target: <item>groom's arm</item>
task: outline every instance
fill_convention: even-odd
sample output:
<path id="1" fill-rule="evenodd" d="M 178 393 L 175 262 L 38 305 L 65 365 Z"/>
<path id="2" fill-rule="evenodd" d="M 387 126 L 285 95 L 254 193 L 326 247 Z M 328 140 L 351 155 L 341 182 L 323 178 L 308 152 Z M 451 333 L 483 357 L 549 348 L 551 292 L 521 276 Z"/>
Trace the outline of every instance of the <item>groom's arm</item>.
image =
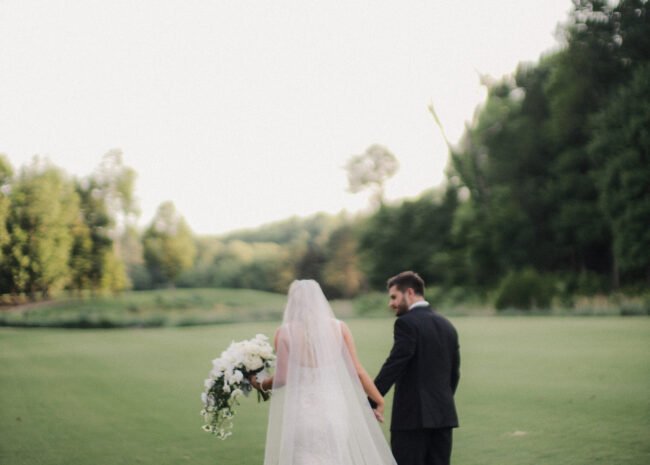
<path id="1" fill-rule="evenodd" d="M 398 317 L 395 322 L 394 329 L 394 344 L 390 354 L 381 369 L 374 382 L 382 396 L 386 394 L 397 379 L 401 376 L 415 352 L 416 344 L 416 336 L 415 329 L 410 326 L 406 321 Z"/>
<path id="2" fill-rule="evenodd" d="M 456 336 L 452 358 L 452 363 L 451 384 L 452 392 L 455 394 L 459 382 L 460 376 L 460 350 L 458 340 Z"/>

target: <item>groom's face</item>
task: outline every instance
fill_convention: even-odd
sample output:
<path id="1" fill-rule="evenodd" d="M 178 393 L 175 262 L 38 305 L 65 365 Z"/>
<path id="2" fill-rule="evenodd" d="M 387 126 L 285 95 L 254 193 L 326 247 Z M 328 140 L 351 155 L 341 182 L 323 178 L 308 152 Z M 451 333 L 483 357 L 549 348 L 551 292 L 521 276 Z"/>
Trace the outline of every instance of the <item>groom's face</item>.
<path id="1" fill-rule="evenodd" d="M 389 293 L 389 304 L 390 308 L 394 311 L 396 316 L 399 316 L 408 311 L 408 305 L 405 293 L 401 292 L 396 286 L 391 286 L 388 291 Z"/>

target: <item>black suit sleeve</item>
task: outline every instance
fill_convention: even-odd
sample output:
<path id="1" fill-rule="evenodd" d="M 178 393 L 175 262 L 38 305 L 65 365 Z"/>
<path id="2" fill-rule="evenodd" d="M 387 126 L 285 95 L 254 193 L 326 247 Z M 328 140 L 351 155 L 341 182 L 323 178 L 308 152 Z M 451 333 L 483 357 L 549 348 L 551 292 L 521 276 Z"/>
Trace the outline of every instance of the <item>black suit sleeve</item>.
<path id="1" fill-rule="evenodd" d="M 389 356 L 383 365 L 379 373 L 375 379 L 375 384 L 383 397 L 395 382 L 402 374 L 415 352 L 416 346 L 416 333 L 414 328 L 413 328 L 401 318 L 397 318 L 394 327 L 394 344 Z"/>
<path id="2" fill-rule="evenodd" d="M 454 345 L 454 349 L 452 353 L 452 361 L 451 384 L 452 392 L 455 394 L 459 382 L 460 374 L 460 351 L 458 341 L 456 337 Z"/>

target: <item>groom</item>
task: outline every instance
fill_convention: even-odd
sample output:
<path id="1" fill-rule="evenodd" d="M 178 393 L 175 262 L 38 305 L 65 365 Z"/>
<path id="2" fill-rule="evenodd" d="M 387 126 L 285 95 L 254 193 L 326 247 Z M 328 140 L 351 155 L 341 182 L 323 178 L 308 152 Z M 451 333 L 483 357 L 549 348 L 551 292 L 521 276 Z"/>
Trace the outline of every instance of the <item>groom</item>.
<path id="1" fill-rule="evenodd" d="M 394 346 L 374 382 L 381 394 L 385 395 L 395 383 L 391 428 L 391 448 L 398 465 L 449 465 L 452 443 L 452 429 L 459 426 L 453 397 L 459 381 L 460 356 L 457 332 L 450 322 L 433 310 L 424 299 L 424 282 L 419 275 L 411 271 L 405 271 L 388 280 L 389 305 L 396 315 L 394 327 Z"/>

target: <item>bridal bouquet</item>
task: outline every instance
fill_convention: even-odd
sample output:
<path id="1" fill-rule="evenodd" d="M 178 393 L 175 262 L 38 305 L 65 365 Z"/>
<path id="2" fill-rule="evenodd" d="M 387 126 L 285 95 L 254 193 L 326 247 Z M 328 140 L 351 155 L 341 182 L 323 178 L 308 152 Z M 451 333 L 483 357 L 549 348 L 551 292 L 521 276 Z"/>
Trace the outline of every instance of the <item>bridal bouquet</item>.
<path id="1" fill-rule="evenodd" d="M 266 336 L 258 333 L 253 339 L 232 343 L 217 359 L 213 360 L 213 368 L 205 382 L 205 390 L 200 397 L 204 406 L 200 413 L 204 417 L 205 423 L 202 430 L 215 434 L 219 439 L 225 439 L 231 435 L 232 419 L 236 413 L 234 409 L 242 395 L 247 395 L 251 392 L 252 387 L 248 379 L 250 375 L 257 375 L 259 380 L 267 376 L 270 369 L 274 366 L 275 356 Z M 264 400 L 268 400 L 268 394 L 262 393 Z"/>

